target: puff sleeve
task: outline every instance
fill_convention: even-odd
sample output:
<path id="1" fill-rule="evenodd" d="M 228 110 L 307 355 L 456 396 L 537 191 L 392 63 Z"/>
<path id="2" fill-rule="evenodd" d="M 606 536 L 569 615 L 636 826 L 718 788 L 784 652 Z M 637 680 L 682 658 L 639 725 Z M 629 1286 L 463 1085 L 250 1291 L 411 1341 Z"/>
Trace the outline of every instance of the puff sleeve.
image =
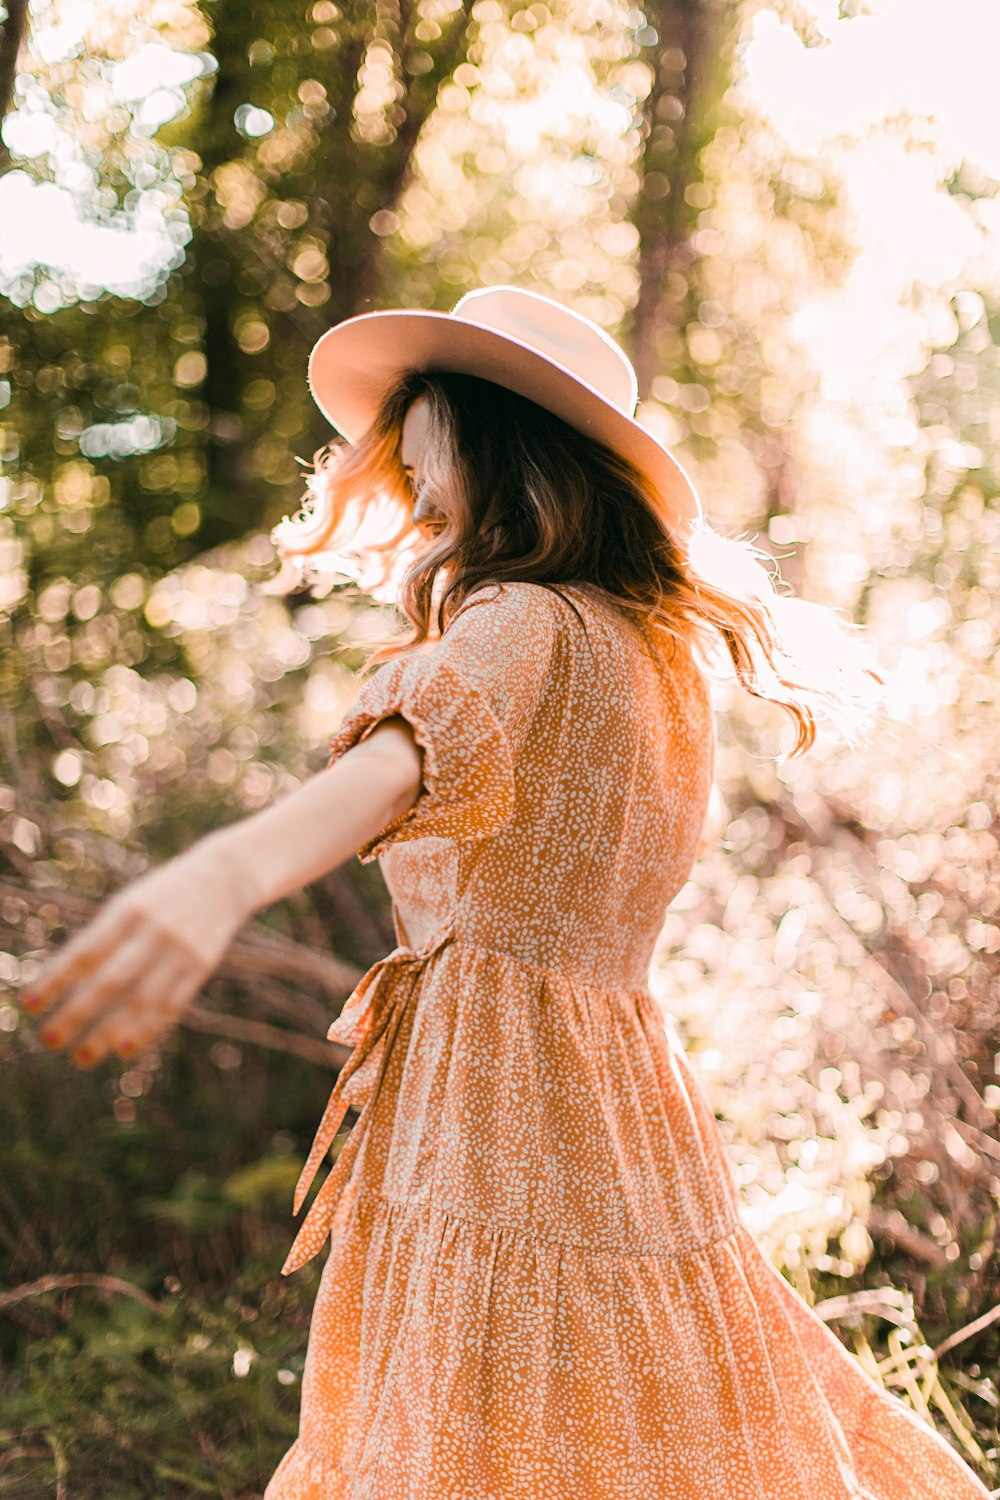
<path id="1" fill-rule="evenodd" d="M 385 719 L 399 715 L 408 721 L 423 752 L 423 784 L 416 802 L 355 852 L 362 863 L 369 863 L 395 843 L 425 836 L 474 841 L 500 832 L 510 820 L 515 806 L 515 776 L 519 751 L 541 703 L 553 668 L 565 603 L 543 586 L 520 581 L 483 586 L 465 601 L 441 637 L 429 649 L 384 663 L 367 681 L 330 742 L 330 766 Z"/>

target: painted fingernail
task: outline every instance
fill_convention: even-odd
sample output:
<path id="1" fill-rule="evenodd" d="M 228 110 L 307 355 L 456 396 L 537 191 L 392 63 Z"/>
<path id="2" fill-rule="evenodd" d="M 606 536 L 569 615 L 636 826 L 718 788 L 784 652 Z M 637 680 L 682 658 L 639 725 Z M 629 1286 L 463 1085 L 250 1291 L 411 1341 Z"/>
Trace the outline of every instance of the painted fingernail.
<path id="1" fill-rule="evenodd" d="M 75 1050 L 73 1054 L 73 1058 L 76 1063 L 83 1067 L 90 1067 L 96 1060 L 96 1054 L 90 1047 L 86 1045 Z"/>
<path id="2" fill-rule="evenodd" d="M 57 1029 L 51 1026 L 46 1026 L 41 1029 L 38 1036 L 45 1047 L 54 1048 L 60 1045 L 61 1038 Z"/>
<path id="3" fill-rule="evenodd" d="M 120 1056 L 125 1057 L 130 1055 L 136 1051 L 136 1043 L 130 1040 L 126 1040 L 117 1044 L 115 1049 Z"/>
<path id="4" fill-rule="evenodd" d="M 29 1011 L 35 1011 L 41 1006 L 42 1002 L 41 995 L 31 992 L 23 995 L 22 1000 L 22 1004 L 25 1009 Z"/>

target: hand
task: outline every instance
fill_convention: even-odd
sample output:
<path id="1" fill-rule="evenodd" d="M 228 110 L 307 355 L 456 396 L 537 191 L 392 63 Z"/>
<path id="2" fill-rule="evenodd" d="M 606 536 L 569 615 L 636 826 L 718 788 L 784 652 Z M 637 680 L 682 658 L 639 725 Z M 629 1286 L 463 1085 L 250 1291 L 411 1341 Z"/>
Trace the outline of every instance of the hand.
<path id="1" fill-rule="evenodd" d="M 73 1062 L 90 1068 L 112 1049 L 124 1058 L 160 1040 L 175 1024 L 215 968 L 252 909 L 242 893 L 233 865 L 224 858 L 210 838 L 141 877 L 111 898 L 92 921 L 49 959 L 21 1003 L 33 1015 L 46 1018 L 39 1037 L 48 1048 L 73 1048 Z"/>

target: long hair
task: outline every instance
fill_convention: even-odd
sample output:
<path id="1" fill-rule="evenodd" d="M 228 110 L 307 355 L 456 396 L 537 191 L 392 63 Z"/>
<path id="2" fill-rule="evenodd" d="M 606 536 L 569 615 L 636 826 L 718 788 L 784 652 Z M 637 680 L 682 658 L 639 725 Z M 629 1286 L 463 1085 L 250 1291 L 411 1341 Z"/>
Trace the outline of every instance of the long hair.
<path id="1" fill-rule="evenodd" d="M 372 425 L 358 445 L 329 445 L 317 454 L 301 514 L 278 525 L 270 535 L 284 566 L 278 580 L 302 579 L 310 564 L 320 572 L 348 556 L 364 566 L 381 565 L 383 581 L 396 566 L 395 602 L 412 631 L 376 642 L 366 668 L 419 648 L 444 630 L 452 612 L 480 584 L 519 580 L 545 585 L 588 584 L 651 626 L 656 637 L 680 639 L 694 650 L 709 673 L 721 648 L 746 691 L 782 706 L 796 727 L 790 755 L 803 753 L 815 740 L 817 714 L 822 714 L 849 744 L 863 738 L 873 718 L 882 679 L 856 628 L 832 609 L 779 593 L 766 556 L 747 541 L 728 538 L 700 522 L 685 545 L 677 543 L 657 489 L 633 464 L 530 400 L 484 379 L 450 372 L 409 372 L 388 392 Z M 422 489 L 432 501 L 447 477 L 449 526 L 430 543 L 423 542 L 409 518 L 416 498 L 401 459 L 402 424 L 408 407 L 419 395 L 428 398 L 430 420 Z"/>

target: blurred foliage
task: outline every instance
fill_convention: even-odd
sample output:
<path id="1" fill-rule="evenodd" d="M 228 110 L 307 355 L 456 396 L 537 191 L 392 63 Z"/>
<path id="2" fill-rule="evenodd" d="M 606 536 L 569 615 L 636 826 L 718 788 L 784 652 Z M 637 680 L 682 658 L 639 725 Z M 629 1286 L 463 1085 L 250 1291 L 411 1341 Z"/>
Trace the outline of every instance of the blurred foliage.
<path id="1" fill-rule="evenodd" d="M 309 1311 L 302 1289 L 273 1278 L 273 1262 L 246 1254 L 237 1283 L 206 1296 L 168 1275 L 157 1302 L 90 1287 L 59 1287 L 16 1304 L 26 1355 L 7 1379 L 0 1439 L 5 1457 L 0 1494 L 30 1500 L 64 1485 L 73 1487 L 63 1492 L 114 1497 L 188 1497 L 203 1494 L 241 1500 L 260 1495 L 274 1466 L 271 1456 L 294 1438 Z"/>
<path id="2" fill-rule="evenodd" d="M 780 715 L 722 686 L 719 773 L 732 821 L 667 915 L 653 980 L 711 1094 L 759 1242 L 864 1360 L 997 1482 L 1000 965 L 997 448 L 1000 202 L 995 179 L 926 115 L 886 107 L 865 127 L 790 126 L 788 97 L 822 97 L 836 50 L 821 6 L 603 0 L 405 0 L 348 5 L 305 0 L 35 0 L 0 152 L 0 840 L 0 1126 L 0 1233 L 10 1289 L 0 1300 L 4 1384 L 0 1495 L 257 1494 L 293 1433 L 314 1276 L 277 1277 L 290 1236 L 291 1184 L 329 1089 L 329 1073 L 277 1045 L 283 1034 L 323 1038 L 333 995 L 301 974 L 303 948 L 364 966 L 394 941 L 381 877 L 355 862 L 263 914 L 240 960 L 212 980 L 199 1029 L 183 1027 L 141 1060 L 83 1075 L 42 1053 L 13 999 L 41 959 L 106 894 L 217 825 L 268 804 L 314 771 L 353 692 L 352 671 L 387 613 L 337 578 L 325 592 L 270 596 L 271 526 L 300 504 L 300 465 L 328 435 L 304 384 L 308 348 L 331 321 L 380 305 L 447 307 L 476 284 L 511 281 L 558 295 L 628 342 L 641 377 L 641 418 L 681 456 L 720 528 L 756 535 L 797 589 L 864 620 L 890 675 L 891 720 L 869 751 L 822 746 L 804 763 L 779 765 Z M 238 1031 L 246 1013 L 268 1017 L 268 1033 Z M 68 1279 L 117 1276 L 129 1292 Z M 863 91 L 833 84 L 839 110 Z"/>

